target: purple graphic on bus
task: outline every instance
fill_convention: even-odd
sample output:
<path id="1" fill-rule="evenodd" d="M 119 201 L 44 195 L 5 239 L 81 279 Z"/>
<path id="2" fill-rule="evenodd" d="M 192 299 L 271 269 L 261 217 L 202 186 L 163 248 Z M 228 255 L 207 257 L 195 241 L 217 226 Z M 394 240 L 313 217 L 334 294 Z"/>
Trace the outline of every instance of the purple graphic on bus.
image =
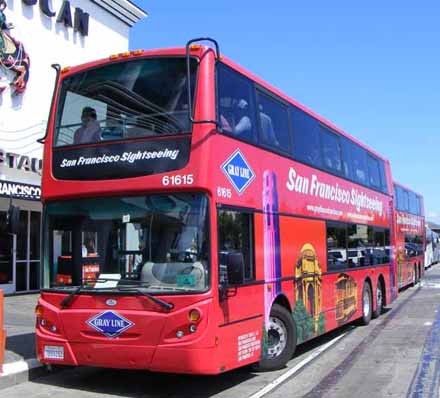
<path id="1" fill-rule="evenodd" d="M 389 265 L 390 269 L 390 276 L 391 296 L 391 300 L 395 300 L 397 298 L 398 290 L 396 275 L 397 275 L 397 251 L 395 247 L 391 246 L 384 249 L 389 250 L 390 256 L 390 261 Z M 393 220 L 395 210 L 393 202 L 390 199 L 388 207 L 388 213 L 389 219 Z M 396 241 L 396 236 L 395 223 L 391 221 L 390 228 L 390 237 L 392 237 L 392 241 Z"/>
<path id="2" fill-rule="evenodd" d="M 264 268 L 265 290 L 264 298 L 265 300 L 265 324 L 267 329 L 269 321 L 270 310 L 275 299 L 281 291 L 281 268 L 280 245 L 280 234 L 278 208 L 278 202 L 277 181 L 275 173 L 267 169 L 263 175 L 263 203 L 264 225 Z"/>

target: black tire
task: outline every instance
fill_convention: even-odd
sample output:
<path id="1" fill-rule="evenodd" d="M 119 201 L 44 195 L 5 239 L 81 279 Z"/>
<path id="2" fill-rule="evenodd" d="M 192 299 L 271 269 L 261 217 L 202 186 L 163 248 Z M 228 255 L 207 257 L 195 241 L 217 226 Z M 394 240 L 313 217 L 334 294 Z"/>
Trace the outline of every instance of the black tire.
<path id="1" fill-rule="evenodd" d="M 416 267 L 414 264 L 413 275 L 412 281 L 409 286 L 414 287 L 416 285 L 417 281 L 416 271 Z"/>
<path id="2" fill-rule="evenodd" d="M 373 318 L 377 318 L 383 313 L 384 303 L 384 289 L 381 280 L 378 280 L 376 289 L 376 293 L 375 297 L 376 307 L 374 311 L 372 312 L 372 316 Z"/>
<path id="3" fill-rule="evenodd" d="M 275 303 L 271 308 L 270 319 L 280 324 L 284 325 L 286 338 L 285 339 L 286 343 L 281 351 L 275 356 L 270 356 L 269 351 L 271 346 L 271 342 L 273 342 L 272 347 L 277 348 L 277 340 L 280 336 L 277 327 L 276 329 L 277 323 L 270 323 L 276 327 L 274 327 L 269 329 L 267 338 L 268 340 L 268 346 L 267 353 L 262 353 L 262 358 L 259 363 L 254 366 L 255 369 L 259 371 L 271 371 L 283 368 L 292 357 L 296 349 L 296 343 L 297 339 L 296 334 L 296 327 L 291 313 L 284 307 Z M 278 340 L 279 343 L 282 340 Z"/>
<path id="4" fill-rule="evenodd" d="M 419 274 L 417 264 L 415 264 L 414 267 L 414 285 L 417 285 L 419 281 Z"/>
<path id="5" fill-rule="evenodd" d="M 368 325 L 370 323 L 372 316 L 372 295 L 371 288 L 369 284 L 370 283 L 365 282 L 363 287 L 362 296 L 362 316 L 360 320 L 360 324 L 364 326 Z"/>

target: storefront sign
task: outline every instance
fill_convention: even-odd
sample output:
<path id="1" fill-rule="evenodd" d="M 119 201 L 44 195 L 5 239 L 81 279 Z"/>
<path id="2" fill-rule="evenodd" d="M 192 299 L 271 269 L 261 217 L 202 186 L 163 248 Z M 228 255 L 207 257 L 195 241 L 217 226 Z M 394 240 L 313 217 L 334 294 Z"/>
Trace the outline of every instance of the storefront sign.
<path id="1" fill-rule="evenodd" d="M 41 198 L 41 188 L 38 186 L 27 184 L 9 181 L 0 181 L 0 197 L 4 197 L 22 199 L 39 201 Z"/>
<path id="2" fill-rule="evenodd" d="M 0 165 L 4 164 L 8 167 L 14 169 L 27 171 L 36 173 L 41 175 L 42 165 L 42 160 L 37 158 L 30 157 L 28 156 L 10 152 L 7 152 L 0 148 Z"/>
<path id="3" fill-rule="evenodd" d="M 58 14 L 52 10 L 50 5 L 49 0 L 22 0 L 25 5 L 30 6 L 35 6 L 38 2 L 41 10 L 47 17 L 52 18 L 57 15 L 56 21 L 63 24 L 67 27 L 73 27 L 75 31 L 79 32 L 82 36 L 88 36 L 89 26 L 89 14 L 85 12 L 80 8 L 76 7 L 74 12 L 74 16 L 72 19 L 72 13 L 71 8 L 70 1 L 64 0 Z"/>

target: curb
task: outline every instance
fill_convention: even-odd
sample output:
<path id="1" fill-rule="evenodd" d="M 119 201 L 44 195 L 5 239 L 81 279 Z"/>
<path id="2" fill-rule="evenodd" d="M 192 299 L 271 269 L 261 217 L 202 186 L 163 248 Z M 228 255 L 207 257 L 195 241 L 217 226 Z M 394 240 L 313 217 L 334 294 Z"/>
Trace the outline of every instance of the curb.
<path id="1" fill-rule="evenodd" d="M 18 361 L 4 364 L 2 368 L 2 372 L 0 374 L 0 390 L 22 383 L 32 380 L 41 376 L 48 373 L 47 369 L 35 358 L 30 359 Z"/>

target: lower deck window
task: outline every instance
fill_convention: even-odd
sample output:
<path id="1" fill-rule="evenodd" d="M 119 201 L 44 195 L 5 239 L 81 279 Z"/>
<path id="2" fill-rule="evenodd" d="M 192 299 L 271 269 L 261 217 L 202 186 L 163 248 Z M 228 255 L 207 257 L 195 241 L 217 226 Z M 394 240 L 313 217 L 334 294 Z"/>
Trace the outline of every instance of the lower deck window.
<path id="1" fill-rule="evenodd" d="M 329 271 L 350 268 L 379 265 L 388 263 L 390 259 L 390 235 L 388 229 L 360 224 L 353 224 L 334 222 L 327 222 L 327 262 Z"/>
<path id="2" fill-rule="evenodd" d="M 253 251 L 253 216 L 249 213 L 232 210 L 226 210 L 220 209 L 218 213 L 219 256 L 219 275 L 220 283 L 225 284 L 240 284 L 255 278 Z"/>

